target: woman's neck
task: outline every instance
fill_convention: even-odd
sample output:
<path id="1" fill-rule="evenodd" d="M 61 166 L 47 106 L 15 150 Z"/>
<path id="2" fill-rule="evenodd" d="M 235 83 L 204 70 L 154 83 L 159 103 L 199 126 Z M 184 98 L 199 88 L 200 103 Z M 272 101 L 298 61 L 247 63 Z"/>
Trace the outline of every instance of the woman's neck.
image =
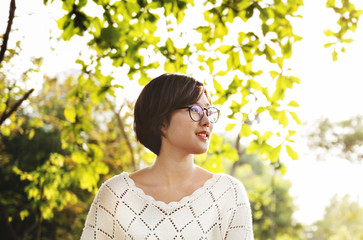
<path id="1" fill-rule="evenodd" d="M 197 167 L 194 164 L 193 155 L 191 154 L 183 156 L 176 156 L 176 154 L 163 154 L 161 153 L 156 159 L 153 165 L 149 169 L 152 174 L 157 177 L 159 182 L 167 185 L 165 186 L 176 186 L 185 183 L 186 179 L 191 179 Z"/>

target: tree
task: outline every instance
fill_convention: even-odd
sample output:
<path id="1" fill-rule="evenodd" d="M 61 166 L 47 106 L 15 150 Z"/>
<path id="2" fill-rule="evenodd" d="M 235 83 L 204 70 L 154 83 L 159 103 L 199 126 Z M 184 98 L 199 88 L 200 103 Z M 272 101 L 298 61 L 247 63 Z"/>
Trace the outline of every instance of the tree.
<path id="1" fill-rule="evenodd" d="M 289 191 L 292 183 L 287 180 L 283 179 L 280 172 L 276 171 L 274 166 L 268 165 L 265 163 L 255 155 L 246 154 L 245 150 L 242 150 L 239 159 L 242 161 L 236 161 L 239 163 L 235 170 L 235 176 L 243 181 L 247 191 L 251 205 L 253 217 L 253 222 L 255 239 L 265 240 L 272 239 L 295 239 L 293 240 L 303 239 L 303 226 L 295 221 L 293 218 L 293 214 L 296 209 Z M 230 163 L 228 169 L 232 169 Z"/>
<path id="2" fill-rule="evenodd" d="M 30 96 L 34 89 L 25 90 L 25 88 L 19 85 L 17 79 L 6 72 L 13 67 L 11 60 L 16 57 L 20 49 L 20 42 L 17 41 L 14 49 L 8 47 L 8 43 L 15 14 L 16 7 L 15 0 L 10 0 L 9 13 L 7 25 L 4 35 L 1 36 L 2 42 L 0 52 L 0 139 L 0 166 L 1 178 L 0 209 L 1 233 L 5 232 L 13 239 L 19 239 L 17 231 L 23 231 L 14 224 L 20 217 L 22 221 L 27 215 L 27 211 L 23 208 L 25 197 L 23 192 L 12 192 L 10 188 L 18 188 L 23 189 L 24 185 L 17 180 L 12 173 L 12 169 L 13 165 L 8 163 L 10 162 L 8 156 L 4 153 L 6 142 L 4 142 L 4 137 L 8 137 L 15 131 L 25 134 L 29 134 L 32 130 L 23 128 L 23 124 L 25 117 L 20 115 L 16 115 L 16 111 L 19 111 L 20 107 Z M 26 81 L 27 75 L 38 70 L 42 59 L 31 58 L 32 66 L 22 75 L 22 81 Z"/>
<path id="3" fill-rule="evenodd" d="M 335 32 L 331 30 L 325 30 L 325 35 L 331 39 L 330 42 L 325 44 L 325 48 L 333 48 L 332 57 L 333 61 L 337 61 L 338 53 L 344 53 L 346 45 L 354 41 L 352 38 L 346 37 L 350 33 L 354 33 L 357 28 L 358 22 L 360 17 L 363 13 L 363 9 L 356 9 L 354 4 L 348 0 L 342 0 L 338 1 L 332 0 L 327 0 L 326 7 L 332 9 L 338 17 L 337 24 L 340 29 Z"/>
<path id="4" fill-rule="evenodd" d="M 294 111 L 299 104 L 286 96 L 286 92 L 300 81 L 289 73 L 289 61 L 294 43 L 302 38 L 294 34 L 290 19 L 298 17 L 297 12 L 303 1 L 299 0 L 265 2 L 261 1 L 219 1 L 207 0 L 202 3 L 189 0 L 167 1 L 163 0 L 151 1 L 66 0 L 62 2 L 65 15 L 57 21 L 64 40 L 70 40 L 77 35 L 89 39 L 85 48 L 91 57 L 80 57 L 77 61 L 81 68 L 81 72 L 62 81 L 45 76 L 43 89 L 39 95 L 29 98 L 30 90 L 23 90 L 17 78 L 12 84 L 1 82 L 0 111 L 6 118 L 1 126 L 1 148 L 2 183 L 18 185 L 20 190 L 0 192 L 2 220 L 4 228 L 14 240 L 26 235 L 33 239 L 78 238 L 88 205 L 100 182 L 115 172 L 137 169 L 141 164 L 148 164 L 154 156 L 136 144 L 132 131 L 132 103 L 118 104 L 116 100 L 116 91 L 127 87 L 129 80 L 138 80 L 140 85 L 146 84 L 155 73 L 155 69 L 171 72 L 181 72 L 204 76 L 201 80 L 214 87 L 214 103 L 230 106 L 230 121 L 225 130 L 239 132 L 238 143 L 241 139 L 249 142 L 247 153 L 254 153 L 283 172 L 285 168 L 280 160 L 285 150 L 292 160 L 299 158 L 293 148 L 294 125 L 301 123 Z M 215 137 L 210 148 L 215 155 L 202 156 L 200 164 L 214 171 L 223 171 L 225 163 L 233 164 L 237 175 L 241 152 L 226 144 L 221 144 L 220 138 Z M 42 156 L 33 158 L 26 154 L 28 161 L 22 165 L 16 159 L 16 154 L 22 154 L 11 148 L 15 139 L 27 146 L 32 143 L 43 144 L 46 136 L 55 146 L 36 151 Z M 5 34 L 1 51 L 8 60 L 17 53 L 6 47 L 9 34 Z M 186 17 L 193 10 L 194 17 L 202 16 L 191 28 L 184 28 L 191 24 Z M 6 61 L 1 61 L 1 78 L 10 79 L 5 67 Z M 114 67 L 109 74 L 103 67 L 108 60 Z M 271 123 L 271 131 L 265 131 L 260 123 Z M 35 70 L 41 63 L 41 59 L 34 59 Z M 26 98 L 29 106 L 19 108 Z M 277 236 L 278 231 L 274 229 L 270 236 Z M 25 71 L 24 76 L 29 77 L 31 71 Z M 283 193 L 289 186 L 282 184 Z M 190 38 L 191 34 L 196 34 L 200 38 Z M 291 214 L 287 212 L 284 225 Z M 125 70 L 125 74 L 119 73 L 119 69 Z M 18 198 L 12 200 L 13 192 Z M 43 0 L 47 4 L 55 1 Z M 62 226 L 60 231 L 54 226 Z M 264 235 L 266 229 L 260 228 Z M 98 11 L 89 11 L 93 7 Z"/>
<path id="5" fill-rule="evenodd" d="M 29 99 L 32 110 L 30 114 L 19 110 L 14 116 L 21 115 L 24 120 L 21 128 L 28 131 L 21 131 L 13 130 L 9 136 L 2 135 L 3 147 L 2 151 L 1 186 L 0 200 L 7 212 L 7 217 L 14 229 L 16 238 L 25 239 L 56 239 L 73 238 L 81 233 L 89 205 L 100 182 L 121 171 L 131 171 L 141 163 L 141 157 L 146 163 L 151 156 L 141 146 L 132 146 L 132 153 L 135 159 L 131 161 L 131 153 L 127 142 L 136 142 L 132 133 L 131 109 L 132 105 L 126 102 L 121 106 L 127 112 L 121 116 L 108 101 L 100 105 L 85 104 L 94 115 L 90 116 L 89 128 L 83 134 L 84 140 L 80 144 L 70 130 L 65 114 L 67 107 L 65 93 L 70 92 L 78 82 L 75 78 L 69 77 L 62 81 L 55 78 L 46 78 L 42 92 Z M 1 226 L 2 232 L 9 233 L 9 229 L 3 223 Z M 102 120 L 98 116 L 106 116 Z"/>
<path id="6" fill-rule="evenodd" d="M 247 191 L 251 205 L 253 217 L 254 237 L 261 240 L 276 239 L 294 240 L 303 239 L 303 231 L 304 227 L 293 219 L 293 214 L 296 208 L 293 202 L 293 198 L 288 194 L 292 183 L 287 180 L 284 180 L 279 170 L 281 167 L 268 164 L 259 158 L 257 154 L 247 154 L 246 147 L 241 144 L 238 137 L 234 145 L 232 138 L 225 136 L 223 137 L 214 135 L 211 140 L 211 145 L 208 153 L 202 155 L 196 156 L 196 163 L 211 171 L 218 172 L 226 172 L 234 176 L 242 181 Z"/>
<path id="7" fill-rule="evenodd" d="M 331 200 L 330 205 L 326 207 L 324 216 L 322 220 L 317 221 L 314 225 L 316 229 L 312 234 L 311 240 L 334 240 L 363 239 L 363 233 L 361 227 L 363 224 L 363 208 L 358 201 L 351 201 L 348 195 L 344 195 L 340 200 L 336 194 Z"/>
<path id="8" fill-rule="evenodd" d="M 122 76 L 125 80 L 117 82 L 117 87 L 124 87 L 129 79 L 138 79 L 141 86 L 149 81 L 152 70 L 161 67 L 168 72 L 199 72 L 205 76 L 204 80 L 215 87 L 215 104 L 228 104 L 232 112 L 229 116 L 231 123 L 226 129 L 241 132 L 241 138 L 252 139 L 249 152 L 260 152 L 260 157 L 277 163 L 281 152 L 286 151 L 291 158 L 296 159 L 298 155 L 291 146 L 290 137 L 295 133 L 292 129 L 293 122 L 301 123 L 293 109 L 299 105 L 293 100 L 285 98 L 285 92 L 299 82 L 298 78 L 290 75 L 286 61 L 292 55 L 292 45 L 302 38 L 294 34 L 289 18 L 299 17 L 295 14 L 302 4 L 301 0 L 290 1 L 286 3 L 279 1 L 269 4 L 257 1 L 252 2 L 248 1 L 225 2 L 206 1 L 201 5 L 189 0 L 175 1 L 115 1 L 63 1 L 64 16 L 58 20 L 58 27 L 63 30 L 62 36 L 64 40 L 69 40 L 75 35 L 86 36 L 90 39 L 87 45 L 94 51 L 91 60 L 81 59 L 77 61 L 82 65 L 83 74 L 98 75 L 91 79 L 97 87 L 96 92 L 102 92 L 102 97 L 109 95 L 116 86 L 115 75 L 102 76 L 102 61 L 107 59 L 114 67 L 126 69 L 128 75 Z M 257 120 L 261 118 L 276 125 L 276 131 L 266 132 L 260 128 Z M 200 16 L 201 22 L 187 28 L 188 20 L 183 17 L 193 11 L 194 17 Z M 86 11 L 92 5 L 100 11 L 96 14 Z M 269 141 L 272 137 L 280 139 L 276 145 L 271 145 Z M 189 40 L 189 34 L 199 34 L 200 37 Z M 255 26 L 254 31 L 243 31 L 251 26 Z M 235 33 L 231 31 L 232 27 L 239 30 Z M 165 32 L 162 37 L 157 31 Z M 227 38 L 235 40 L 228 43 Z"/>
<path id="9" fill-rule="evenodd" d="M 26 100 L 33 91 L 35 89 L 31 89 L 24 93 L 20 99 L 14 101 L 14 95 L 20 95 L 18 94 L 13 94 L 12 92 L 16 86 L 11 84 L 7 85 L 5 77 L 0 71 L 0 90 L 1 94 L 0 109 L 0 128 L 6 119 L 7 119 L 18 109 L 22 102 Z M 10 2 L 8 22 L 5 33 L 2 37 L 2 44 L 0 50 L 0 69 L 4 67 L 3 64 L 4 58 L 5 60 L 9 57 L 11 58 L 15 51 L 8 51 L 10 56 L 6 56 L 6 53 L 8 49 L 8 42 L 14 17 L 15 17 L 15 13 L 16 5 L 15 0 L 11 0 Z"/>
<path id="10" fill-rule="evenodd" d="M 322 119 L 316 122 L 315 126 L 312 127 L 313 130 L 309 133 L 309 146 L 317 152 L 319 158 L 325 160 L 332 156 L 340 157 L 349 161 L 357 163 L 361 162 L 363 158 L 363 153 L 362 149 L 363 145 L 363 117 L 359 115 L 350 119 L 337 122 L 332 122 L 327 119 Z"/>

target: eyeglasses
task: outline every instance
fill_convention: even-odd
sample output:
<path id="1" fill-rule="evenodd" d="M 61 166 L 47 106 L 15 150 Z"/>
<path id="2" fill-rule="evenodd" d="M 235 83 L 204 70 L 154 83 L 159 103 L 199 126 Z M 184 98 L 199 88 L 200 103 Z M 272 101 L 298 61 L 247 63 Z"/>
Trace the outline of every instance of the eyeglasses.
<path id="1" fill-rule="evenodd" d="M 197 105 L 193 105 L 191 106 L 174 108 L 177 109 L 188 109 L 189 111 L 189 115 L 192 120 L 196 122 L 198 122 L 202 119 L 204 115 L 204 111 L 206 111 L 206 114 L 208 118 L 211 123 L 215 123 L 217 122 L 219 118 L 220 110 L 215 107 L 202 108 L 201 106 Z"/>

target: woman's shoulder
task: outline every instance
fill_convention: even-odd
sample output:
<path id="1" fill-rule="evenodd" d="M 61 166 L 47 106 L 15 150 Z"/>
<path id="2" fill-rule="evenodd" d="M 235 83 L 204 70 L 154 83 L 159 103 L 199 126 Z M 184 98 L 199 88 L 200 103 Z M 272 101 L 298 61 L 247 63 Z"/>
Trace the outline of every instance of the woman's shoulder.
<path id="1" fill-rule="evenodd" d="M 216 192 L 230 193 L 228 195 L 238 202 L 248 202 L 248 198 L 246 190 L 242 182 L 238 179 L 228 174 L 222 173 L 217 173 L 215 174 L 217 178 L 217 179 L 214 186 Z"/>
<path id="2" fill-rule="evenodd" d="M 116 183 L 116 185 L 123 184 L 127 183 L 127 179 L 129 175 L 127 172 L 120 172 L 122 173 L 113 176 L 105 181 L 101 186 L 101 187 L 106 186 L 114 186 Z"/>
<path id="3" fill-rule="evenodd" d="M 127 172 L 123 172 L 119 174 L 112 177 L 104 182 L 99 189 L 98 193 L 98 197 L 108 195 L 113 195 L 116 197 L 122 196 L 125 192 L 129 191 L 132 186 L 130 182 L 128 180 L 128 174 Z"/>
<path id="4" fill-rule="evenodd" d="M 214 173 L 219 177 L 219 181 L 223 181 L 224 183 L 225 184 L 230 185 L 234 187 L 240 188 L 244 188 L 244 187 L 241 181 L 238 179 L 228 174 L 224 173 Z"/>

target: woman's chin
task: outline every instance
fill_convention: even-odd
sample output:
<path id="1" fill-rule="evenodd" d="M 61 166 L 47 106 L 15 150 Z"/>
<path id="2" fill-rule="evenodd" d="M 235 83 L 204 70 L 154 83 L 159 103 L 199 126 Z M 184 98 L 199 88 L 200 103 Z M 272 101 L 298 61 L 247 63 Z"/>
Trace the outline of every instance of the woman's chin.
<path id="1" fill-rule="evenodd" d="M 195 151 L 193 151 L 193 154 L 198 155 L 203 154 L 207 152 L 209 147 L 205 147 L 207 148 L 203 148 L 195 149 Z"/>

